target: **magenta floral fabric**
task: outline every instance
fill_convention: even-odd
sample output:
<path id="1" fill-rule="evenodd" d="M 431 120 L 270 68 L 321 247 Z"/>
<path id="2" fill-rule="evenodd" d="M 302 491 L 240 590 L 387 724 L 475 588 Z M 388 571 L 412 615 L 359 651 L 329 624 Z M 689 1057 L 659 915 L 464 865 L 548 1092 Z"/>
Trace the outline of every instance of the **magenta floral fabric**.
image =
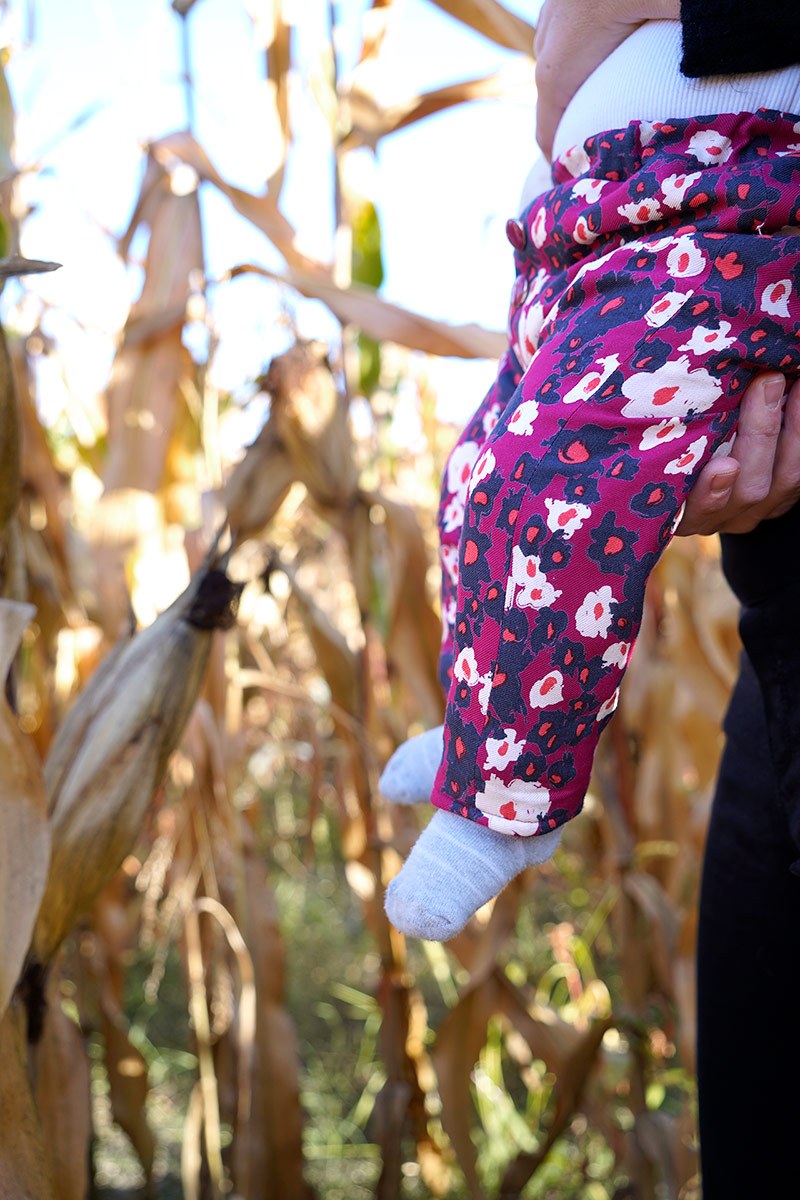
<path id="1" fill-rule="evenodd" d="M 508 834 L 528 835 L 549 831 L 574 817 L 582 807 L 598 737 L 617 705 L 619 686 L 639 629 L 646 580 L 670 539 L 693 480 L 710 456 L 729 447 L 736 432 L 737 399 L 756 372 L 775 368 L 791 378 L 800 375 L 800 118 L 763 111 L 653 124 L 642 122 L 592 138 L 554 163 L 552 189 L 532 203 L 508 234 L 516 248 L 508 347 L 494 383 L 450 456 L 444 475 L 440 513 L 444 633 L 440 674 L 447 691 L 444 752 L 432 803 Z"/>

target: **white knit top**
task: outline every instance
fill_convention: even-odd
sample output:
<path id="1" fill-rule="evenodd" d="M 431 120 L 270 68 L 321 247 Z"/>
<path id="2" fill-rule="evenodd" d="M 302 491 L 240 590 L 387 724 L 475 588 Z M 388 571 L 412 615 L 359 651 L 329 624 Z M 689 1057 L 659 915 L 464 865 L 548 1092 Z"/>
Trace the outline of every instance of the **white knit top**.
<path id="1" fill-rule="evenodd" d="M 641 26 L 599 65 L 574 96 L 560 122 L 554 140 L 554 157 L 600 131 L 626 127 L 633 120 L 662 120 L 712 114 L 753 111 L 763 107 L 800 115 L 800 65 L 759 73 L 688 79 L 680 73 L 681 47 L 681 27 L 679 21 L 649 21 Z"/>

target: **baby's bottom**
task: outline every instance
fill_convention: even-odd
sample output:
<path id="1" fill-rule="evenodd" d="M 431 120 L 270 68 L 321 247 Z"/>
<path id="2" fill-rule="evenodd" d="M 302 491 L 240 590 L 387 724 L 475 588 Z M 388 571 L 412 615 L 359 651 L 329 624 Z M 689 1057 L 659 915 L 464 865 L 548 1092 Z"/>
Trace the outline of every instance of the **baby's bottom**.
<path id="1" fill-rule="evenodd" d="M 544 340 L 473 464 L 461 529 L 453 519 L 443 528 L 444 612 L 452 633 L 443 761 L 431 796 L 435 805 L 509 834 L 540 834 L 556 828 L 581 811 L 598 737 L 616 707 L 619 685 L 640 625 L 646 580 L 668 542 L 695 476 L 713 453 L 732 438 L 739 396 L 756 370 L 798 371 L 800 236 L 700 232 L 681 225 L 667 235 L 631 241 L 580 270 L 544 326 Z"/>

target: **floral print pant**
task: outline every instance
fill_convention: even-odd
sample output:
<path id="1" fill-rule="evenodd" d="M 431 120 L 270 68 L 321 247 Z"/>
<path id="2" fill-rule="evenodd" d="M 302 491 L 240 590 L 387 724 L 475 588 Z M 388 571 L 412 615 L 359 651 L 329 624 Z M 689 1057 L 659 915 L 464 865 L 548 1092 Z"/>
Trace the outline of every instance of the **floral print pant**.
<path id="1" fill-rule="evenodd" d="M 432 796 L 433 804 L 508 834 L 545 833 L 574 817 L 582 807 L 598 737 L 616 707 L 621 679 L 639 628 L 646 580 L 671 537 L 694 478 L 712 454 L 726 451 L 735 435 L 738 398 L 756 372 L 778 370 L 791 378 L 800 375 L 800 119 L 764 110 L 758 112 L 633 125 L 593 137 L 554 163 L 552 189 L 534 201 L 508 231 L 516 250 L 508 346 L 494 384 L 456 445 L 445 469 L 439 518 L 443 583 L 442 681 L 447 690 L 444 755 Z"/>

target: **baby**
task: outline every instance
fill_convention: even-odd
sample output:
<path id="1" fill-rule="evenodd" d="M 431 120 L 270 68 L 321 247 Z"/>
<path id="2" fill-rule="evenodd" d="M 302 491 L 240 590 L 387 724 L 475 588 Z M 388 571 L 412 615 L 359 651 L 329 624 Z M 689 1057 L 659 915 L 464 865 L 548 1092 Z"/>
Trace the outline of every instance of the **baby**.
<path id="1" fill-rule="evenodd" d="M 443 635 L 440 677 L 448 695 L 444 727 L 407 742 L 391 760 L 380 782 L 390 800 L 413 803 L 429 791 L 437 810 L 387 894 L 386 910 L 397 929 L 429 939 L 446 940 L 520 871 L 553 855 L 564 824 L 582 809 L 598 737 L 616 708 L 620 683 L 639 629 L 646 580 L 673 533 L 692 483 L 712 455 L 726 452 L 735 436 L 739 397 L 755 374 L 769 369 L 800 377 L 800 116 L 800 67 L 736 78 L 689 80 L 680 75 L 680 25 L 662 21 L 645 23 L 592 74 L 566 110 L 556 135 L 551 187 L 507 226 L 516 261 L 508 344 L 495 381 L 452 453 L 445 470 L 440 511 Z"/>

